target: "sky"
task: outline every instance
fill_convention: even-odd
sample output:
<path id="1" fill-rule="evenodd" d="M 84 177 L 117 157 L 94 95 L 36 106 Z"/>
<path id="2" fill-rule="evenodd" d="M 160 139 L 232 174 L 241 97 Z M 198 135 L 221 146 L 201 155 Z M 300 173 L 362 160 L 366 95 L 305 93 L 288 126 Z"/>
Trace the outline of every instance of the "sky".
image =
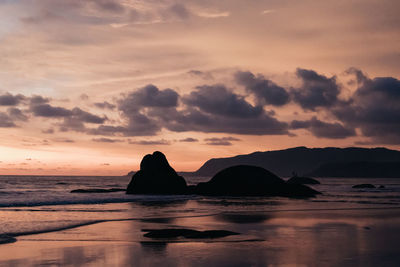
<path id="1" fill-rule="evenodd" d="M 164 152 L 173 167 L 180 171 L 196 171 L 207 159 L 300 146 L 315 147 L 346 146 L 400 148 L 400 2 L 396 0 L 329 0 L 321 1 L 299 0 L 188 0 L 184 1 L 166 0 L 0 0 L 0 174 L 81 175 L 123 175 L 132 170 L 137 170 L 142 156 L 157 150 Z"/>

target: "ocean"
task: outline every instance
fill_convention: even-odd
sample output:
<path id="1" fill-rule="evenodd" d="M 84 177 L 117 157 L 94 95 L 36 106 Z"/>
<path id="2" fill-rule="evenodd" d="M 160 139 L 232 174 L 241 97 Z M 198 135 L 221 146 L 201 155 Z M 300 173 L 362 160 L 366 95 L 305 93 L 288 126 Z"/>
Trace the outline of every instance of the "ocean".
<path id="1" fill-rule="evenodd" d="M 28 235 L 33 236 L 40 234 L 53 233 L 70 229 L 80 229 L 80 238 L 87 240 L 109 239 L 115 241 L 121 241 L 115 235 L 96 233 L 96 237 L 81 232 L 91 225 L 123 222 L 131 224 L 129 232 L 135 232 L 129 237 L 121 237 L 124 242 L 136 242 L 146 249 L 147 240 L 141 233 L 142 228 L 176 228 L 182 227 L 202 230 L 219 229 L 235 231 L 242 234 L 226 241 L 238 242 L 266 240 L 265 246 L 276 249 L 275 244 L 270 243 L 266 228 L 278 225 L 282 235 L 294 238 L 300 233 L 282 231 L 292 225 L 304 230 L 314 227 L 310 234 L 315 232 L 315 227 L 327 226 L 324 231 L 332 231 L 332 224 L 350 224 L 347 218 L 351 218 L 351 225 L 356 224 L 362 233 L 375 224 L 373 220 L 379 220 L 387 216 L 386 210 L 391 212 L 389 217 L 393 218 L 393 223 L 400 220 L 400 179 L 322 178 L 318 179 L 322 184 L 310 186 L 323 193 L 315 198 L 307 199 L 292 199 L 277 197 L 270 198 L 258 197 L 237 198 L 233 197 L 208 197 L 188 195 L 166 196 L 127 195 L 123 192 L 99 193 L 70 193 L 75 189 L 126 188 L 131 177 L 91 176 L 0 176 L 0 242 L 2 247 L 18 242 Z M 367 189 L 353 189 L 352 184 L 370 183 L 385 188 Z M 208 181 L 208 177 L 188 177 L 188 184 L 194 184 L 203 181 Z M 256 259 L 255 266 L 265 266 Z M 199 259 L 186 255 L 189 261 Z M 360 233 L 352 233 L 358 237 Z M 175 265 L 175 261 L 171 260 L 171 264 Z M 202 264 L 207 262 L 196 261 Z M 278 217 L 280 222 L 275 221 Z M 228 261 L 227 265 L 233 264 Z M 351 234 L 348 238 L 353 238 Z M 350 265 L 355 263 L 350 261 Z"/>

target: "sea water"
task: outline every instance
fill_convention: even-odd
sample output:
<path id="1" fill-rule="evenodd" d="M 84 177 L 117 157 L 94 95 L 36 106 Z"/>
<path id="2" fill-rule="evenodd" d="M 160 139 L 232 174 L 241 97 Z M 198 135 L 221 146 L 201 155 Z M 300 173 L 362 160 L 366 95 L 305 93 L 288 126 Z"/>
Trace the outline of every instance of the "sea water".
<path id="1" fill-rule="evenodd" d="M 0 235 L 14 236 L 60 230 L 98 222 L 117 220 L 139 220 L 145 218 L 168 218 L 176 216 L 185 216 L 190 217 L 239 212 L 259 214 L 264 214 L 270 211 L 332 210 L 388 208 L 400 207 L 400 179 L 390 178 L 369 179 L 353 178 L 320 178 L 321 184 L 311 186 L 322 193 L 315 198 L 305 200 L 274 197 L 270 198 L 258 197 L 239 198 L 225 197 L 207 197 L 188 195 L 165 196 L 149 195 L 127 195 L 123 192 L 101 193 L 70 193 L 75 189 L 112 188 L 125 188 L 130 181 L 130 177 L 124 176 L 0 176 Z M 384 188 L 368 189 L 353 189 L 352 184 L 369 183 L 379 186 L 383 184 Z M 210 178 L 188 177 L 188 183 L 192 184 L 202 181 L 206 181 Z"/>

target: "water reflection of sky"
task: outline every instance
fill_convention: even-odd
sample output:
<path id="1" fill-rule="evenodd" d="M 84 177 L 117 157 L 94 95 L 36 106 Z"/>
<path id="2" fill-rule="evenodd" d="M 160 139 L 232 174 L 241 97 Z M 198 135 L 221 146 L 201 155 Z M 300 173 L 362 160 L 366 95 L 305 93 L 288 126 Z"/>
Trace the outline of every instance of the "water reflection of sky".
<path id="1" fill-rule="evenodd" d="M 400 249 L 398 245 L 400 238 L 400 209 L 312 210 L 256 212 L 255 210 L 227 211 L 213 215 L 205 216 L 190 212 L 202 205 L 194 201 L 168 204 L 160 207 L 136 204 L 121 204 L 120 210 L 129 207 L 132 217 L 139 217 L 140 213 L 146 213 L 145 219 L 126 221 L 107 222 L 51 233 L 19 237 L 17 243 L 1 245 L 0 256 L 0 265 L 28 266 L 32 265 L 109 266 L 255 266 L 281 265 L 330 266 L 395 266 L 400 260 Z M 196 240 L 180 238 L 168 240 L 163 239 L 155 240 L 143 237 L 142 229 L 180 228 L 201 230 L 222 229 L 241 233 L 242 235 L 210 240 Z"/>

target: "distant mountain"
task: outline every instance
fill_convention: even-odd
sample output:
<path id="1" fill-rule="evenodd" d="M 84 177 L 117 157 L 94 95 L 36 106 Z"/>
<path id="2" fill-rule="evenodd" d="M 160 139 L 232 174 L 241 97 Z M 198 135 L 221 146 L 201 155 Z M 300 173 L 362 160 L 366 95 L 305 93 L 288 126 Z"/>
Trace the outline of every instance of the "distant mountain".
<path id="1" fill-rule="evenodd" d="M 226 158 L 216 158 L 208 160 L 202 167 L 192 174 L 195 176 L 212 176 L 222 169 L 235 165 L 253 165 L 263 167 L 280 176 L 286 177 L 291 176 L 294 171 L 300 175 L 315 174 L 318 169 L 320 175 L 315 176 L 332 176 L 332 171 L 336 168 L 343 168 L 343 165 L 325 165 L 340 162 L 340 164 L 354 162 L 400 162 L 400 151 L 383 148 L 360 148 L 356 147 L 342 148 L 329 147 L 327 148 L 317 148 L 298 147 L 282 150 L 259 152 Z M 357 165 L 352 165 L 353 167 L 349 168 L 347 173 L 342 169 L 341 177 L 351 177 L 354 172 L 349 170 Z M 396 163 L 390 163 L 391 166 Z M 378 178 L 381 175 L 376 174 Z M 400 178 L 400 173 L 397 174 Z"/>
<path id="2" fill-rule="evenodd" d="M 360 162 L 336 162 L 323 164 L 315 170 L 309 174 L 310 176 L 323 177 L 358 177 L 371 178 L 375 177 L 384 178 L 400 178 L 400 161 L 371 162 L 369 161 L 362 161 Z"/>

